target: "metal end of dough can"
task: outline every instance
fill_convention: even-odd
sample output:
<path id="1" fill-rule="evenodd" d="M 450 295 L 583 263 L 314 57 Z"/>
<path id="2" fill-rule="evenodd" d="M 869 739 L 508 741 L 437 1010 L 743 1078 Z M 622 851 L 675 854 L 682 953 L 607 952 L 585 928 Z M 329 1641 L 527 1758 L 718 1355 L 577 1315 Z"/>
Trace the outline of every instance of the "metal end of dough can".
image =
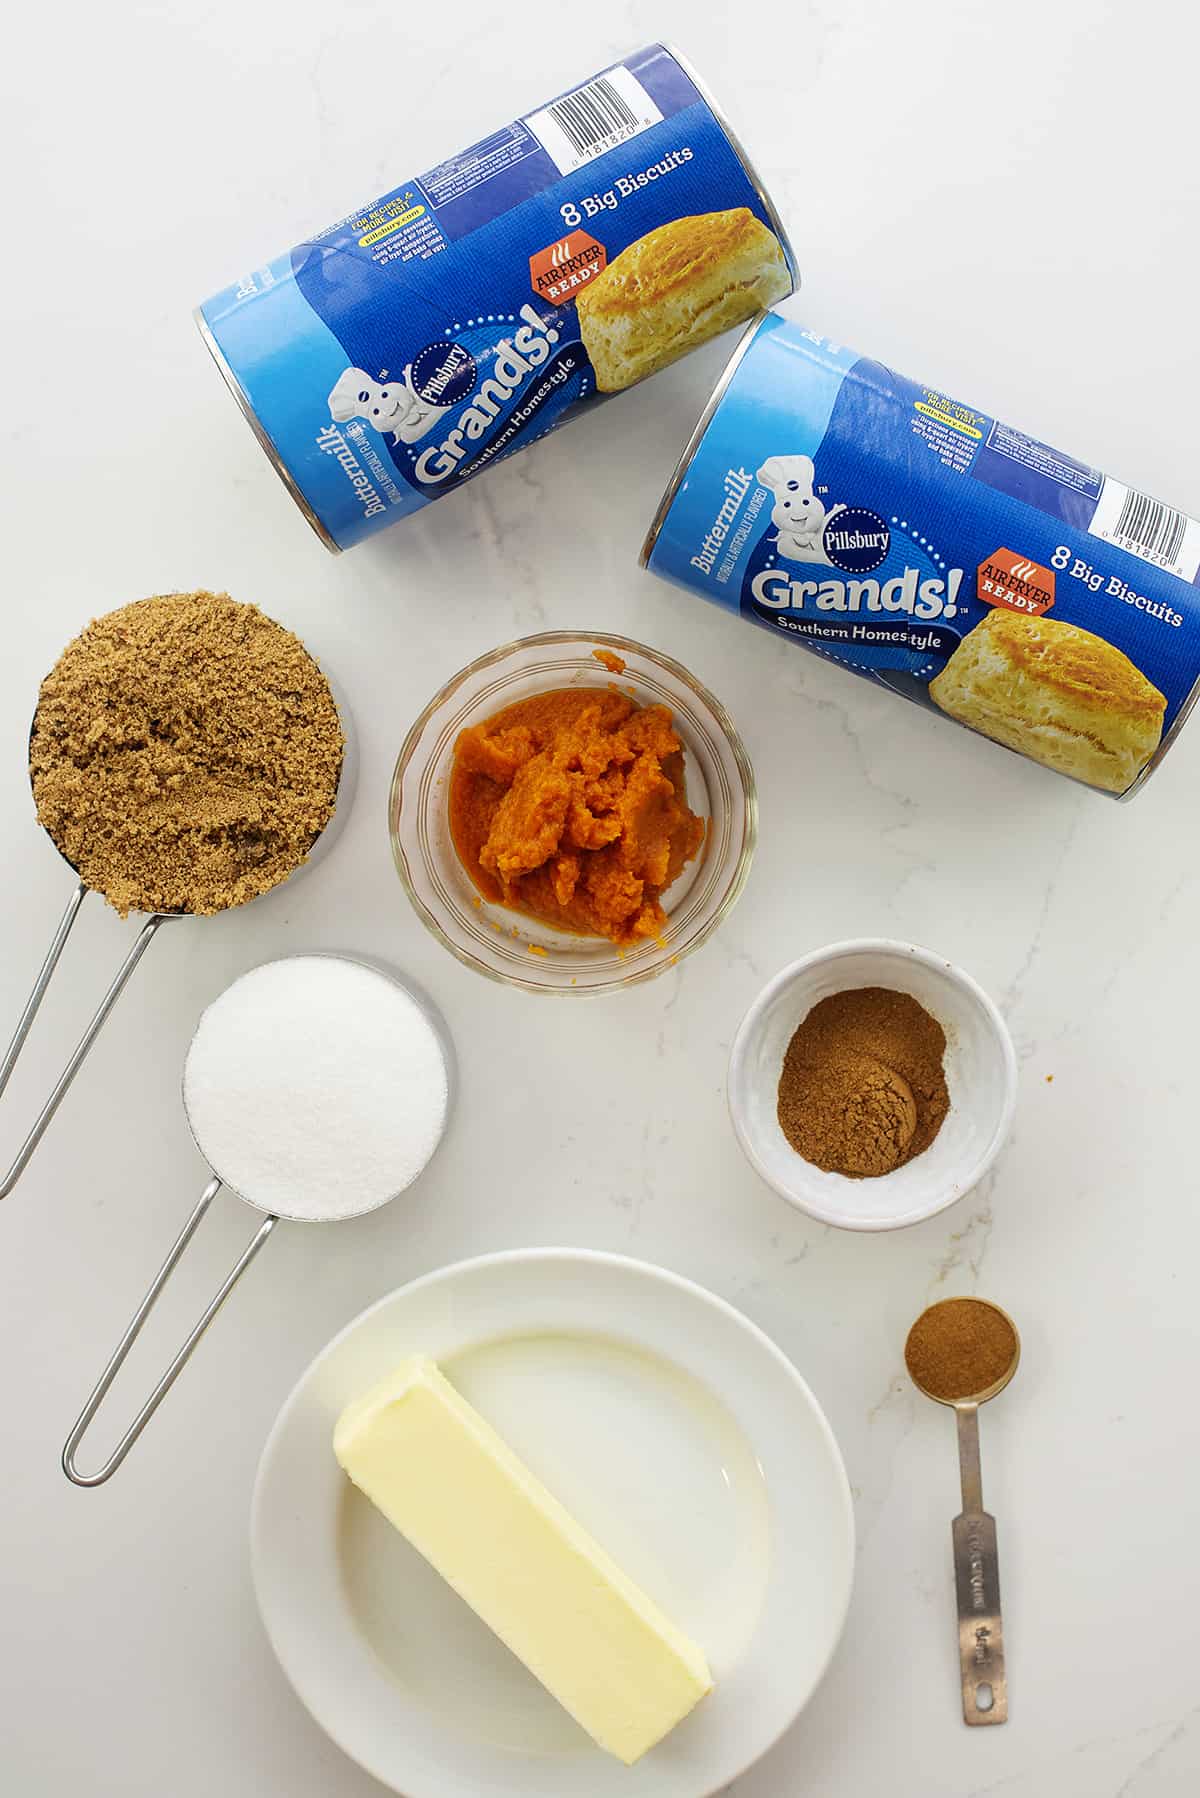
<path id="1" fill-rule="evenodd" d="M 212 332 L 201 307 L 193 308 L 193 317 L 202 338 L 237 406 L 285 487 L 324 546 L 333 554 L 340 554 L 341 550 L 312 507 L 261 423 L 242 386 L 225 357 Z"/>
<path id="2" fill-rule="evenodd" d="M 646 569 L 663 525 L 680 488 L 685 480 L 695 454 L 736 373 L 739 364 L 750 348 L 755 336 L 769 316 L 764 311 L 746 326 L 723 370 L 678 460 L 672 475 L 663 493 L 639 553 L 639 566 Z"/>

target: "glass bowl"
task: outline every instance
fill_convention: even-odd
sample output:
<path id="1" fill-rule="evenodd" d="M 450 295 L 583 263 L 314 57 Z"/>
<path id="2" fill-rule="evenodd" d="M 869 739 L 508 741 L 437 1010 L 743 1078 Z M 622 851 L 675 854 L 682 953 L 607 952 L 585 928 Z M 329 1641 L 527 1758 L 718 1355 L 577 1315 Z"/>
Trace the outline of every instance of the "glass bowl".
<path id="1" fill-rule="evenodd" d="M 607 633 L 551 632 L 504 645 L 470 664 L 437 693 L 409 731 L 398 758 L 389 799 L 389 829 L 397 868 L 412 904 L 427 927 L 462 963 L 495 980 L 537 993 L 592 994 L 625 988 L 658 975 L 708 939 L 745 887 L 756 839 L 757 807 L 752 767 L 734 725 L 722 705 L 677 662 L 647 647 Z M 624 690 L 639 703 L 668 706 L 685 751 L 688 804 L 707 824 L 705 844 L 662 897 L 669 924 L 660 938 L 624 947 L 599 938 L 573 935 L 484 899 L 462 866 L 451 838 L 447 803 L 454 748 L 459 733 L 517 701 L 548 690 L 584 686 Z M 625 665 L 614 674 L 597 660 L 595 651 L 610 652 Z"/>

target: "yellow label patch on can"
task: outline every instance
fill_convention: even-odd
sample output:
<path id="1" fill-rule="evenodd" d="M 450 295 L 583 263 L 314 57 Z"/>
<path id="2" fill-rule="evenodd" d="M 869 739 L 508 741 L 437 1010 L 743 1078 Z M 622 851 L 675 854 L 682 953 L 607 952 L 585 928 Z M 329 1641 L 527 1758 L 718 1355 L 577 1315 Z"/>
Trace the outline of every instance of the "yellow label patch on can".
<path id="1" fill-rule="evenodd" d="M 420 204 L 415 204 L 384 224 L 369 232 L 358 240 L 360 247 L 369 247 L 424 215 L 426 208 Z"/>
<path id="2" fill-rule="evenodd" d="M 915 410 L 933 419 L 977 440 L 982 439 L 983 434 L 981 430 L 959 417 L 918 400 L 913 402 Z"/>

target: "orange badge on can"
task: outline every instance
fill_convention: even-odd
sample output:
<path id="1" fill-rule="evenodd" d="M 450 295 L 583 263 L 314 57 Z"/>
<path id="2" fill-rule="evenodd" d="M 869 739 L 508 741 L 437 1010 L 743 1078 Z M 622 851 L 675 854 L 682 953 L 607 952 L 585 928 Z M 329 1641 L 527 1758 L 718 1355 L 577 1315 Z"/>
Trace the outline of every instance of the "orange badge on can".
<path id="1" fill-rule="evenodd" d="M 997 548 L 977 569 L 976 585 L 979 599 L 984 603 L 1007 608 L 1031 617 L 1041 616 L 1053 606 L 1055 595 L 1055 574 L 1053 570 L 1029 558 L 1005 548 Z"/>
<path id="2" fill-rule="evenodd" d="M 575 298 L 579 290 L 604 270 L 607 259 L 605 247 L 587 232 L 575 230 L 530 257 L 530 281 L 537 298 L 555 305 L 563 305 Z"/>

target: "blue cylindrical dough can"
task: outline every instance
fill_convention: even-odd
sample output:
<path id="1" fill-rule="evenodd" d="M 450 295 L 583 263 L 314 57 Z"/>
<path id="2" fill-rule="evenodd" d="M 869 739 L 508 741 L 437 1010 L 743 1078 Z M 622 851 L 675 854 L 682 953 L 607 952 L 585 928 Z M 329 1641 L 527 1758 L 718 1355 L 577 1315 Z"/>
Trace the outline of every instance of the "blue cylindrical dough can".
<path id="1" fill-rule="evenodd" d="M 623 389 L 793 290 L 795 262 L 776 213 L 744 153 L 692 72 L 673 50 L 653 44 L 486 137 L 228 286 L 198 309 L 197 321 L 223 375 L 283 479 L 328 548 L 345 548 L 440 497 L 605 395 Z"/>
<path id="2" fill-rule="evenodd" d="M 771 313 L 746 331 L 679 463 L 642 550 L 643 565 L 688 590 L 1060 772 L 1116 797 L 1134 792 L 1160 760 L 1192 708 L 1200 675 L 1200 521 L 947 395 Z"/>

